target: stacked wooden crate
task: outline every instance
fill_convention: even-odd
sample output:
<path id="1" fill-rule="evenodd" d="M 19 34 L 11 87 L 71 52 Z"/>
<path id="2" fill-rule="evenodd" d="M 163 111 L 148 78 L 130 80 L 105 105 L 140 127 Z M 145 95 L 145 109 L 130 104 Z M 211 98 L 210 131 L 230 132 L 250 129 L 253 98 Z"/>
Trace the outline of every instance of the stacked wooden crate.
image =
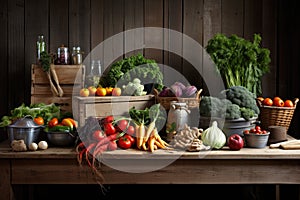
<path id="1" fill-rule="evenodd" d="M 143 109 L 151 107 L 155 102 L 155 96 L 151 94 L 147 95 L 141 96 L 106 96 L 102 97 L 98 96 L 90 97 L 85 97 L 75 96 L 73 99 L 73 114 L 75 119 L 79 122 L 79 126 L 84 126 L 87 118 L 92 117 L 97 117 L 101 118 L 109 115 L 120 116 L 129 116 L 129 109 L 133 107 L 137 109 Z"/>
<path id="2" fill-rule="evenodd" d="M 50 84 L 49 80 L 46 73 L 42 69 L 40 65 L 32 64 L 32 75 L 31 99 L 31 103 L 45 103 L 47 104 L 54 103 L 60 107 L 62 111 L 72 112 L 72 96 L 77 95 L 80 89 L 84 86 L 85 70 L 85 65 L 51 65 L 55 70 L 58 80 L 60 86 L 63 92 L 63 96 L 57 96 L 51 91 Z"/>

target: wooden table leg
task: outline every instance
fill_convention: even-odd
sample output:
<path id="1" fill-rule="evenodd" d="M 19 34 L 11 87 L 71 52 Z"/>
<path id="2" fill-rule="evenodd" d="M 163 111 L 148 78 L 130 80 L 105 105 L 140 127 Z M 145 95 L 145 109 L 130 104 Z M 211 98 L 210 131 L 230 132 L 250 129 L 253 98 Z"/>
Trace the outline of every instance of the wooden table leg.
<path id="1" fill-rule="evenodd" d="M 10 161 L 5 159 L 1 159 L 0 162 L 0 190 L 1 198 L 4 199 L 13 200 L 14 198 L 11 182 L 11 168 Z"/>

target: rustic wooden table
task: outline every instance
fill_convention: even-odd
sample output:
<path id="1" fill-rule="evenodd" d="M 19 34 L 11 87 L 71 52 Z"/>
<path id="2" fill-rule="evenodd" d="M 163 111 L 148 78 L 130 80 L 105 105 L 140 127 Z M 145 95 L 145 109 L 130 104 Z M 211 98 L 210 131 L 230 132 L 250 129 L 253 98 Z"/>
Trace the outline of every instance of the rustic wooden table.
<path id="1" fill-rule="evenodd" d="M 204 152 L 183 152 L 159 150 L 152 153 L 134 150 L 118 150 L 110 152 L 106 152 L 103 156 L 104 162 L 110 165 L 102 164 L 99 169 L 104 178 L 102 184 L 300 184 L 300 150 L 295 150 L 271 149 L 268 147 L 261 149 L 244 148 L 239 151 L 230 151 L 227 146 L 220 150 L 215 150 Z M 97 184 L 97 177 L 86 164 L 80 166 L 77 160 L 77 156 L 74 148 L 59 148 L 51 147 L 46 150 L 41 150 L 34 152 L 12 152 L 7 142 L 1 142 L 0 147 L 0 193 L 3 199 L 13 199 L 14 194 L 12 188 L 13 184 Z M 133 166 L 149 172 L 146 173 L 137 173 Z M 136 172 L 129 172 L 122 169 L 129 169 Z M 161 167 L 161 163 L 166 166 Z"/>

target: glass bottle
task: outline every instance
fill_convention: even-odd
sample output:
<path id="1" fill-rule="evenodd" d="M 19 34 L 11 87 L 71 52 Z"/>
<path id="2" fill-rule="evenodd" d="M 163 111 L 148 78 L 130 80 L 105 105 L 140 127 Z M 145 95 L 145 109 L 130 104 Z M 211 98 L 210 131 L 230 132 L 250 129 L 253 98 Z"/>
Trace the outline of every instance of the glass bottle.
<path id="1" fill-rule="evenodd" d="M 88 75 L 86 77 L 85 85 L 86 87 L 93 86 L 94 86 L 94 77 L 93 79 L 94 75 L 95 61 L 96 60 L 92 60 L 90 67 L 90 71 Z"/>
<path id="2" fill-rule="evenodd" d="M 101 61 L 99 60 L 97 60 L 96 64 L 95 62 L 94 75 L 94 79 L 93 77 L 94 85 L 97 86 L 98 86 L 100 81 L 102 71 L 101 66 Z"/>
<path id="3" fill-rule="evenodd" d="M 39 35 L 38 38 L 36 45 L 37 51 L 37 63 L 38 63 L 41 57 L 41 52 L 46 51 L 46 44 L 44 38 L 44 36 L 43 35 Z"/>

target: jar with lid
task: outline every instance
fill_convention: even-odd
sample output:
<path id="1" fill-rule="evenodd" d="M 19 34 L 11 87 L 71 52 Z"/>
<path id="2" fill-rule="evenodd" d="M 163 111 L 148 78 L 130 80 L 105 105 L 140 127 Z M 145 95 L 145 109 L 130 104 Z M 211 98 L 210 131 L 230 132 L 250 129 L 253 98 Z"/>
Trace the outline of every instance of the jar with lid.
<path id="1" fill-rule="evenodd" d="M 58 48 L 57 52 L 57 56 L 55 64 L 61 65 L 65 65 L 70 64 L 69 53 L 68 47 L 65 47 L 64 45 L 60 45 L 62 46 Z"/>
<path id="2" fill-rule="evenodd" d="M 37 63 L 39 63 L 41 57 L 39 56 L 41 56 L 41 52 L 46 51 L 46 44 L 44 38 L 44 36 L 43 35 L 39 35 L 38 38 L 37 43 L 36 41 L 37 56 Z"/>
<path id="3" fill-rule="evenodd" d="M 96 60 L 92 60 L 91 66 L 90 69 L 90 73 L 87 75 L 86 80 L 85 86 L 87 87 L 89 86 L 93 86 L 98 87 L 101 76 L 102 70 L 101 66 L 101 62 L 100 60 L 94 61 Z"/>
<path id="4" fill-rule="evenodd" d="M 184 129 L 184 128 L 186 124 L 189 125 L 190 119 L 190 109 L 189 111 L 188 106 L 185 102 L 171 101 L 170 104 L 170 109 L 168 113 L 167 122 L 167 126 L 172 126 L 172 124 L 175 124 L 176 129 L 175 127 L 176 132 L 180 131 L 180 130 Z M 172 137 L 171 135 L 168 135 L 167 138 L 168 141 L 171 141 Z"/>
<path id="5" fill-rule="evenodd" d="M 83 64 L 82 63 L 82 54 L 81 49 L 78 45 L 78 47 L 73 47 L 72 53 L 72 57 L 70 58 L 72 58 L 72 62 L 71 63 L 75 65 Z"/>

